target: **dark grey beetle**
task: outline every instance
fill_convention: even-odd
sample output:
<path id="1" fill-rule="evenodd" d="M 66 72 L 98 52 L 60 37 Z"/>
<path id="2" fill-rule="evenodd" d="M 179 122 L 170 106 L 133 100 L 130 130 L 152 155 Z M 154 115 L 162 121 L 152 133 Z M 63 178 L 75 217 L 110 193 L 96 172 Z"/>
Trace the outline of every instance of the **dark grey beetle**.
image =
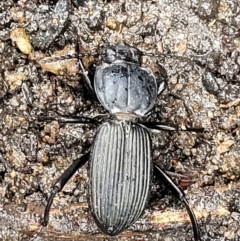
<path id="1" fill-rule="evenodd" d="M 89 204 L 92 215 L 99 229 L 104 233 L 111 236 L 117 235 L 122 232 L 134 223 L 141 215 L 147 203 L 149 194 L 153 168 L 155 168 L 159 179 L 167 184 L 174 196 L 184 203 L 191 219 L 195 240 L 200 240 L 200 236 L 198 227 L 194 213 L 190 208 L 185 198 L 183 193 L 165 172 L 158 167 L 153 165 L 152 158 L 152 145 L 148 128 L 160 130 L 177 130 L 177 128 L 168 126 L 162 123 L 141 123 L 139 119 L 147 114 L 153 108 L 158 94 L 162 92 L 166 85 L 166 72 L 163 67 L 159 66 L 160 70 L 156 76 L 150 69 L 141 67 L 140 62 L 143 53 L 139 50 L 126 44 L 121 43 L 117 45 L 106 48 L 101 55 L 101 62 L 96 69 L 94 77 L 94 88 L 97 98 L 106 109 L 111 113 L 112 119 L 105 122 L 98 129 L 90 152 L 75 160 L 72 164 L 62 175 L 55 184 L 45 210 L 43 221 L 38 233 L 41 231 L 42 227 L 47 225 L 49 217 L 50 208 L 54 197 L 63 187 L 73 174 L 89 160 L 90 161 L 89 192 Z M 56 119 L 61 122 L 83 123 L 94 122 L 94 120 L 83 117 L 70 118 L 60 117 Z M 93 90 L 90 80 L 80 60 L 79 63 L 82 69 L 85 80 L 90 90 Z M 51 120 L 54 118 L 46 117 L 40 117 L 40 121 Z"/>

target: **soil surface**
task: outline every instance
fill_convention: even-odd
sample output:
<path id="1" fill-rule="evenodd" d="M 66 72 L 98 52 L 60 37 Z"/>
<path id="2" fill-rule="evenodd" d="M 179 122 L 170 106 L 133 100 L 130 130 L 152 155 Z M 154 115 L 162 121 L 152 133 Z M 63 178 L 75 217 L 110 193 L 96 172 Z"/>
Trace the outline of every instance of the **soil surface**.
<path id="1" fill-rule="evenodd" d="M 196 216 L 200 229 L 202 241 L 240 241 L 240 53 L 240 0 L 185 0 L 181 1 L 161 0 L 156 1 L 138 0 L 103 1 L 65 0 L 53 1 L 17 0 L 0 1 L 0 158 L 0 240 L 29 240 L 37 230 L 52 186 L 59 176 L 72 162 L 90 149 L 97 125 L 65 124 L 55 121 L 41 122 L 38 116 L 85 116 L 105 121 L 110 117 L 107 112 L 91 95 L 85 86 L 76 58 L 59 58 L 75 53 L 85 55 L 83 61 L 87 71 L 92 66 L 96 66 L 100 50 L 109 45 L 124 42 L 139 49 L 144 52 L 143 65 L 150 68 L 157 62 L 166 68 L 168 78 L 168 87 L 159 97 L 150 115 L 144 118 L 145 121 L 161 121 L 176 125 L 181 129 L 190 128 L 204 128 L 205 132 L 183 131 L 171 132 L 167 131 L 152 135 L 153 149 L 153 161 L 165 170 L 191 177 L 192 184 L 185 189 L 186 197 Z M 67 184 L 54 200 L 48 225 L 35 240 L 122 240 L 154 241 L 158 240 L 173 241 L 194 240 L 190 221 L 184 206 L 174 198 L 164 185 L 153 182 L 149 203 L 141 218 L 125 232 L 116 237 L 107 237 L 98 230 L 89 212 L 87 188 L 88 180 L 86 164 Z M 91 52 L 93 56 L 87 56 Z"/>

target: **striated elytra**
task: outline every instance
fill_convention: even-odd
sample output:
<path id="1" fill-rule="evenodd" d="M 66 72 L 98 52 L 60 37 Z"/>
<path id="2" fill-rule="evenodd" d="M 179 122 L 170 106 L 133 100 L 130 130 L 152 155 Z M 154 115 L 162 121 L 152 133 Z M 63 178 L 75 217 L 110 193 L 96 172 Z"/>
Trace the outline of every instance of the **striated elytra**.
<path id="1" fill-rule="evenodd" d="M 152 172 L 154 168 L 160 181 L 166 183 L 174 196 L 185 204 L 188 213 L 191 219 L 195 241 L 201 240 L 199 230 L 195 216 L 188 204 L 181 190 L 162 169 L 152 163 L 152 145 L 150 135 L 148 129 L 165 130 L 171 131 L 178 130 L 178 128 L 166 125 L 165 123 L 147 123 L 141 122 L 141 118 L 150 112 L 155 103 L 158 94 L 162 92 L 166 85 L 166 72 L 162 66 L 158 66 L 160 71 L 154 74 L 150 69 L 141 66 L 141 58 L 143 54 L 140 50 L 123 43 L 106 47 L 99 57 L 99 63 L 96 69 L 94 77 L 94 88 L 91 83 L 86 71 L 85 72 L 81 59 L 79 62 L 84 78 L 89 90 L 94 94 L 106 110 L 107 109 L 111 114 L 111 119 L 100 125 L 96 134 L 90 151 L 74 161 L 71 165 L 56 182 L 53 188 L 45 209 L 42 225 L 39 230 L 34 236 L 35 238 L 41 231 L 42 227 L 47 225 L 49 218 L 49 214 L 54 196 L 59 192 L 76 171 L 88 161 L 90 161 L 89 173 L 89 204 L 92 215 L 99 229 L 104 233 L 111 236 L 117 235 L 125 230 L 135 222 L 141 216 L 147 203 L 152 176 Z M 90 123 L 99 124 L 96 120 L 80 116 L 75 117 L 58 117 L 57 120 L 63 123 Z M 43 121 L 53 120 L 54 118 L 45 116 L 41 116 L 38 120 Z"/>
<path id="2" fill-rule="evenodd" d="M 109 235 L 116 235 L 123 231 L 139 218 L 143 211 L 148 197 L 151 178 L 152 162 L 151 140 L 147 129 L 139 124 L 134 124 L 126 122 L 112 120 L 101 125 L 95 137 L 90 160 L 90 204 L 92 214 L 100 230 Z"/>

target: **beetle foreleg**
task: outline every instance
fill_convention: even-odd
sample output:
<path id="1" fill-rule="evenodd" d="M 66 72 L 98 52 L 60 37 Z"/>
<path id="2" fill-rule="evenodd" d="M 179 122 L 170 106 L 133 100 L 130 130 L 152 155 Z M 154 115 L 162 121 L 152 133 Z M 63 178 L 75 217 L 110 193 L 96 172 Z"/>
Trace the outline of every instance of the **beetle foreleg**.
<path id="1" fill-rule="evenodd" d="M 187 201 L 186 201 L 184 192 L 175 184 L 172 180 L 162 169 L 155 165 L 155 168 L 157 171 L 158 176 L 159 180 L 163 181 L 169 188 L 174 196 L 179 200 L 184 203 L 188 213 L 191 220 L 192 225 L 194 234 L 194 240 L 197 241 L 201 241 L 199 229 L 194 212 L 193 211 L 190 207 Z"/>
<path id="2" fill-rule="evenodd" d="M 158 95 L 160 95 L 165 89 L 167 85 L 167 73 L 164 67 L 161 65 L 157 63 L 155 63 L 150 66 L 150 67 L 153 72 L 155 76 L 158 88 Z"/>
<path id="3" fill-rule="evenodd" d="M 84 81 L 88 89 L 91 93 L 91 94 L 94 98 L 95 99 L 96 99 L 96 95 L 90 79 L 88 75 L 88 71 L 86 71 L 84 67 L 81 59 L 78 59 L 78 64 L 81 70 L 82 70 L 82 74 L 84 77 Z"/>

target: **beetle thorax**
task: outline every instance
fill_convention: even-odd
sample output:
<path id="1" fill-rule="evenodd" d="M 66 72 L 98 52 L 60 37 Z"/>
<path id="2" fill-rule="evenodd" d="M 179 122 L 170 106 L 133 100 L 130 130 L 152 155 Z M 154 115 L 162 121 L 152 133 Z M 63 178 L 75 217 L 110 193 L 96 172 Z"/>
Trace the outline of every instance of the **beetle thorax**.
<path id="1" fill-rule="evenodd" d="M 122 60 L 133 63 L 136 63 L 140 65 L 141 62 L 142 52 L 136 48 L 135 48 L 123 43 L 121 43 L 116 46 L 107 48 L 105 54 L 104 62 L 111 63 L 115 62 L 117 60 Z"/>
<path id="2" fill-rule="evenodd" d="M 113 115 L 117 116 L 117 118 L 126 119 L 131 119 L 137 117 L 141 117 L 145 115 L 151 110 L 156 100 L 157 96 L 157 87 L 156 80 L 151 70 L 142 67 L 135 63 L 132 63 L 120 60 L 118 60 L 110 64 L 104 63 L 98 67 L 95 74 L 94 83 L 95 91 L 98 98 L 101 104 Z"/>

